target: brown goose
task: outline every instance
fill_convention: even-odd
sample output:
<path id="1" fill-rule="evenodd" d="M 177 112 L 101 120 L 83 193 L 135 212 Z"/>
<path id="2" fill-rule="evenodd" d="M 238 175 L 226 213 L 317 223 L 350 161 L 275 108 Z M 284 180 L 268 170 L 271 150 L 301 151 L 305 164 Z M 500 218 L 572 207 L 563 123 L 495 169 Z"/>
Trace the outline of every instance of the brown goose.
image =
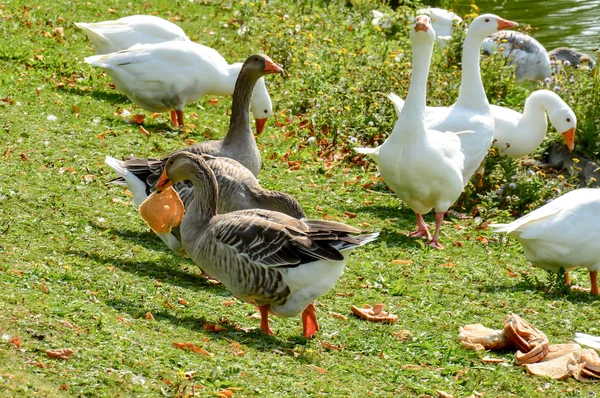
<path id="1" fill-rule="evenodd" d="M 268 190 L 261 187 L 257 179 L 249 170 L 233 159 L 206 155 L 201 155 L 216 176 L 219 192 L 219 199 L 216 210 L 220 214 L 240 210 L 257 208 L 281 212 L 295 218 L 305 218 L 305 214 L 297 200 L 290 195 L 282 192 Z M 128 187 L 133 194 L 134 201 L 137 207 L 155 190 L 155 185 L 164 168 L 163 160 L 142 159 L 133 157 L 127 160 L 123 161 L 107 156 L 105 162 L 120 176 L 110 182 Z M 170 233 L 156 233 L 171 250 L 179 253 L 183 251 L 178 227 L 174 227 Z M 193 198 L 193 186 L 187 181 L 177 183 L 174 187 L 184 204 L 185 208 L 188 208 Z"/>
<path id="2" fill-rule="evenodd" d="M 202 157 L 186 152 L 180 152 L 169 158 L 166 167 L 156 185 L 159 192 L 180 181 L 191 181 L 194 191 L 192 202 L 188 207 L 181 225 L 181 237 L 184 249 L 202 270 L 221 281 L 237 298 L 257 306 L 261 314 L 261 329 L 268 334 L 272 334 L 268 321 L 268 312 L 284 318 L 302 314 L 304 337 L 310 337 L 319 329 L 313 301 L 331 288 L 342 273 L 347 256 L 355 248 L 374 240 L 378 234 L 351 236 L 361 231 L 355 228 L 331 221 L 299 220 L 278 212 L 258 209 L 242 210 L 217 216 L 218 187 L 215 175 Z"/>

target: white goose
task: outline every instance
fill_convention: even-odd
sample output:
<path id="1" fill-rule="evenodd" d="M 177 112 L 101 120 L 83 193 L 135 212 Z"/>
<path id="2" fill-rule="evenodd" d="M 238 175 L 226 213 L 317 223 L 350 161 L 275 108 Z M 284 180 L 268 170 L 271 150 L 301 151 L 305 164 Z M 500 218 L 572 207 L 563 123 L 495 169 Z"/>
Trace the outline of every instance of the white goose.
<path id="1" fill-rule="evenodd" d="M 461 18 L 453 12 L 444 9 L 431 7 L 427 7 L 417 11 L 417 15 L 425 15 L 429 16 L 432 22 L 432 25 L 436 33 L 436 41 L 440 47 L 445 46 L 446 42 L 451 39 L 452 35 L 453 35 L 454 23 L 460 24 L 462 22 L 462 18 Z"/>
<path id="2" fill-rule="evenodd" d="M 127 49 L 136 44 L 150 44 L 171 41 L 191 41 L 180 27 L 173 23 L 156 16 L 148 15 L 134 15 L 121 18 L 117 20 L 110 20 L 93 23 L 74 23 L 77 27 L 81 28 L 92 43 L 96 54 L 106 54 Z"/>
<path id="3" fill-rule="evenodd" d="M 310 338 L 319 328 L 313 301 L 328 291 L 342 274 L 347 257 L 353 249 L 376 239 L 377 234 L 355 236 L 360 230 L 337 222 L 314 220 L 299 220 L 279 212 L 257 209 L 245 210 L 224 214 L 217 214 L 218 190 L 216 179 L 210 168 L 200 156 L 183 151 L 170 157 L 164 170 L 156 185 L 159 192 L 179 181 L 190 181 L 194 188 L 193 200 L 188 207 L 181 225 L 181 237 L 184 249 L 202 270 L 222 282 L 237 298 L 257 306 L 261 315 L 261 329 L 268 334 L 273 334 L 268 323 L 269 312 L 281 317 L 291 317 L 302 313 L 303 335 Z"/>
<path id="4" fill-rule="evenodd" d="M 571 152 L 574 148 L 574 142 L 577 119 L 571 108 L 554 92 L 547 90 L 539 90 L 532 93 L 527 99 L 522 114 L 509 108 L 493 105 L 491 109 L 495 124 L 494 139 L 493 146 L 500 148 L 500 153 L 515 159 L 528 155 L 537 149 L 546 136 L 548 124 L 546 114 L 549 118 L 551 123 L 557 131 L 561 133 L 567 146 Z"/>
<path id="5" fill-rule="evenodd" d="M 568 148 L 572 151 L 574 147 L 575 132 L 577 123 L 577 119 L 571 108 L 554 92 L 547 90 L 539 90 L 532 93 L 526 100 L 524 110 L 522 114 L 509 108 L 495 105 L 490 106 L 495 127 L 492 145 L 500 149 L 502 154 L 515 159 L 525 156 L 533 152 L 542 142 L 546 136 L 548 124 L 546 114 L 555 129 L 561 133 Z M 396 113 L 400 112 L 404 105 L 404 101 L 392 93 L 389 97 L 393 102 L 396 108 Z M 360 152 L 375 158 L 378 153 L 378 148 L 366 148 Z"/>
<path id="6" fill-rule="evenodd" d="M 439 242 L 439 234 L 444 214 L 462 192 L 463 187 L 462 170 L 465 159 L 460 147 L 460 140 L 457 134 L 440 132 L 425 127 L 424 118 L 427 80 L 435 36 L 429 16 L 418 16 L 410 35 L 413 54 L 411 80 L 406 105 L 400 114 L 391 134 L 377 152 L 379 170 L 385 182 L 416 214 L 418 229 L 409 235 L 431 239 L 428 243 L 431 247 L 442 248 Z M 436 229 L 432 238 L 422 215 L 428 212 L 435 207 L 436 217 Z"/>
<path id="7" fill-rule="evenodd" d="M 561 267 L 568 271 L 581 267 L 587 268 L 590 272 L 591 286 L 591 293 L 595 295 L 599 294 L 597 275 L 600 268 L 600 246 L 598 242 L 600 238 L 600 189 L 586 188 L 572 191 L 552 201 L 538 209 L 508 224 L 490 224 L 491 228 L 498 232 L 505 232 L 516 237 L 523 247 L 525 256 L 533 265 L 556 273 Z M 570 283 L 566 274 L 566 282 Z"/>
<path id="8" fill-rule="evenodd" d="M 489 54 L 499 51 L 510 65 L 516 65 L 516 80 L 543 80 L 552 75 L 551 62 L 548 54 L 545 48 L 534 38 L 524 33 L 516 31 L 507 31 L 503 32 L 499 32 L 484 40 L 483 45 L 483 51 Z"/>
<path id="9" fill-rule="evenodd" d="M 443 131 L 451 131 L 456 132 L 468 130 L 473 130 L 474 134 L 460 134 L 461 147 L 465 157 L 465 164 L 462 172 L 464 185 L 466 185 L 471 177 L 478 169 L 492 143 L 494 132 L 494 121 L 482 82 L 479 63 L 481 42 L 489 35 L 499 30 L 517 26 L 517 23 L 505 20 L 493 14 L 484 14 L 473 20 L 467 32 L 463 46 L 462 61 L 462 73 L 460 91 L 457 102 L 449 107 L 426 107 L 425 121 L 427 128 Z M 397 113 L 403 109 L 404 103 L 397 95 L 388 96 L 394 103 Z M 375 159 L 381 150 L 377 148 L 363 150 L 357 147 L 357 152 L 364 153 Z"/>
<path id="10" fill-rule="evenodd" d="M 216 50 L 190 41 L 172 41 L 152 44 L 136 45 L 128 49 L 108 54 L 86 57 L 84 61 L 91 65 L 105 69 L 118 89 L 137 105 L 150 112 L 171 112 L 171 121 L 174 126 L 184 126 L 183 111 L 185 106 L 208 94 L 215 95 L 231 95 L 243 63 L 229 64 Z M 257 81 L 253 93 L 251 107 L 256 123 L 257 135 L 262 132 L 267 118 L 272 114 L 272 103 L 263 78 Z"/>

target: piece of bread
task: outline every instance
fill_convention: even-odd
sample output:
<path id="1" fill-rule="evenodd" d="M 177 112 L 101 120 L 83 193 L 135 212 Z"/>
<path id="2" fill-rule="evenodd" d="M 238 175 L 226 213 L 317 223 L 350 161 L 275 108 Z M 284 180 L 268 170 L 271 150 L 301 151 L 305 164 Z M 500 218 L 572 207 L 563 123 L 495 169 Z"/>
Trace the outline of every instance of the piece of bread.
<path id="1" fill-rule="evenodd" d="M 177 193 L 171 186 L 160 193 L 154 192 L 140 205 L 139 212 L 141 216 L 147 223 L 151 229 L 158 233 L 166 233 L 170 232 L 172 228 L 180 224 L 185 213 L 184 205 Z"/>

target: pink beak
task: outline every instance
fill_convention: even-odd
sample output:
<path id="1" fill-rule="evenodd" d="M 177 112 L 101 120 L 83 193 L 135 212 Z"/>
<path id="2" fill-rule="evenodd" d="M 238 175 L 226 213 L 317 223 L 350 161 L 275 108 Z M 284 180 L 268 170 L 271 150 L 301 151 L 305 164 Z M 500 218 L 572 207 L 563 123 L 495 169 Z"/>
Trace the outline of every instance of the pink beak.
<path id="1" fill-rule="evenodd" d="M 256 134 L 259 135 L 261 134 L 263 130 L 267 120 L 267 118 L 260 119 L 256 118 L 258 119 L 255 119 L 256 130 Z"/>
<path id="2" fill-rule="evenodd" d="M 500 18 L 498 18 L 498 30 L 503 30 L 513 28 L 518 26 L 518 23 L 516 22 L 510 21 Z"/>

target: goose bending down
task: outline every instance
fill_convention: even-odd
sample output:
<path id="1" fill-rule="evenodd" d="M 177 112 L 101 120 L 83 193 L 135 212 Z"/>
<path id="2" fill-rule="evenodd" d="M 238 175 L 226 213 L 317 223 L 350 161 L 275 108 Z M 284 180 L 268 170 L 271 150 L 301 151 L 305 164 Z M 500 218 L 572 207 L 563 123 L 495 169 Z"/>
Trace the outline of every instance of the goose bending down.
<path id="1" fill-rule="evenodd" d="M 219 200 L 217 204 L 217 213 L 221 214 L 239 210 L 256 208 L 277 211 L 298 219 L 304 219 L 305 215 L 298 201 L 287 193 L 268 190 L 261 187 L 257 179 L 249 170 L 233 159 L 201 155 L 203 159 L 215 175 L 219 191 Z M 164 168 L 163 161 L 137 158 L 133 157 L 123 161 L 107 156 L 104 162 L 120 176 L 109 182 L 128 187 L 132 193 L 134 202 L 137 208 L 155 190 L 155 186 Z M 168 233 L 156 233 L 163 242 L 172 250 L 178 253 L 183 253 L 179 227 L 175 227 Z M 193 187 L 191 183 L 186 181 L 175 184 L 174 188 L 181 199 L 186 209 L 190 206 L 193 199 Z"/>
<path id="2" fill-rule="evenodd" d="M 595 61 L 586 54 L 582 53 L 570 48 L 564 47 L 559 47 L 549 52 L 548 55 L 551 61 L 561 61 L 565 66 L 565 60 L 569 62 L 570 66 L 582 66 L 584 63 L 591 70 L 595 68 Z"/>
<path id="3" fill-rule="evenodd" d="M 466 131 L 473 131 L 473 134 L 460 134 L 461 149 L 465 157 L 464 167 L 462 168 L 463 184 L 465 185 L 480 166 L 492 143 L 495 127 L 489 103 L 486 96 L 482 82 L 479 63 L 481 42 L 488 36 L 497 31 L 519 25 L 514 22 L 505 20 L 493 14 L 485 14 L 474 19 L 468 29 L 463 46 L 462 61 L 462 75 L 459 96 L 456 103 L 448 107 L 427 107 L 424 117 L 427 128 L 436 130 L 457 132 Z M 390 100 L 394 103 L 397 114 L 404 108 L 404 102 L 397 95 L 389 95 Z M 374 149 L 367 152 L 370 157 L 377 157 L 380 150 Z"/>
<path id="4" fill-rule="evenodd" d="M 111 78 L 117 89 L 124 93 L 133 103 L 150 112 L 171 112 L 171 121 L 174 126 L 184 126 L 183 110 L 186 105 L 195 101 L 207 94 L 224 96 L 232 94 L 243 64 L 239 63 L 230 64 L 214 49 L 189 41 L 170 41 L 151 44 L 138 44 L 126 50 L 101 55 L 86 57 L 85 62 L 93 66 L 103 68 Z M 263 78 L 255 85 L 251 107 L 255 118 L 257 134 L 262 132 L 267 118 L 272 114 L 272 103 Z M 271 71 L 278 72 L 279 68 Z"/>
<path id="5" fill-rule="evenodd" d="M 516 31 L 499 32 L 484 40 L 483 45 L 484 52 L 490 54 L 499 51 L 510 65 L 516 65 L 516 78 L 518 81 L 523 80 L 543 80 L 552 75 L 551 62 L 548 54 L 545 48 L 534 38 L 524 33 Z"/>
<path id="6" fill-rule="evenodd" d="M 557 273 L 561 267 L 568 271 L 581 267 L 586 268 L 590 271 L 591 287 L 591 293 L 595 295 L 599 294 L 597 275 L 600 268 L 600 246 L 598 242 L 600 238 L 600 189 L 586 188 L 572 191 L 556 199 L 509 224 L 490 224 L 491 228 L 498 232 L 505 232 L 515 237 L 521 243 L 526 259 L 536 266 Z"/>
<path id="7" fill-rule="evenodd" d="M 150 15 L 134 15 L 121 18 L 117 20 L 110 20 L 93 23 L 75 23 L 76 26 L 82 29 L 94 47 L 96 54 L 106 54 L 127 49 L 136 44 L 150 44 L 171 41 L 191 41 L 181 28 L 175 24 L 159 17 Z"/>
<path id="8" fill-rule="evenodd" d="M 465 159 L 458 134 L 440 132 L 425 126 L 424 118 L 426 99 L 426 86 L 435 36 L 430 18 L 426 16 L 418 16 L 410 34 L 410 38 L 413 54 L 411 79 L 406 104 L 402 110 L 391 134 L 378 150 L 376 157 L 380 173 L 387 185 L 415 212 L 417 219 L 417 230 L 409 235 L 431 239 L 428 243 L 431 247 L 442 248 L 439 242 L 439 234 L 444 214 L 460 195 L 463 189 L 463 180 L 462 173 Z M 433 238 L 421 215 L 429 212 L 433 207 L 436 213 L 436 228 Z"/>
<path id="9" fill-rule="evenodd" d="M 180 152 L 170 157 L 164 170 L 156 185 L 158 192 L 180 181 L 190 181 L 194 190 L 192 202 L 188 206 L 181 225 L 181 238 L 185 251 L 202 270 L 221 281 L 238 299 L 258 306 L 261 316 L 260 328 L 267 334 L 273 334 L 268 324 L 268 313 L 283 317 L 291 317 L 302 313 L 303 333 L 305 337 L 310 337 L 319 329 L 313 301 L 331 288 L 342 273 L 347 256 L 355 248 L 374 240 L 378 234 L 355 236 L 360 230 L 332 221 L 300 220 L 278 212 L 256 209 L 238 211 L 225 214 L 217 214 L 218 188 L 215 176 L 202 157 L 186 152 Z"/>
<path id="10" fill-rule="evenodd" d="M 505 107 L 492 105 L 491 109 L 495 124 L 494 141 L 493 145 L 500 149 L 500 153 L 515 159 L 525 156 L 535 151 L 545 138 L 548 126 L 546 113 L 551 123 L 557 131 L 561 133 L 566 144 L 571 152 L 574 148 L 574 140 L 577 123 L 577 119 L 571 108 L 554 92 L 547 90 L 539 90 L 532 93 L 526 100 L 523 114 Z"/>
<path id="11" fill-rule="evenodd" d="M 427 7 L 419 10 L 416 14 L 429 16 L 432 22 L 432 25 L 436 33 L 436 41 L 440 47 L 445 46 L 446 42 L 451 39 L 452 35 L 453 35 L 454 23 L 460 24 L 463 20 L 459 16 L 452 12 L 444 9 L 431 7 Z"/>
<path id="12" fill-rule="evenodd" d="M 491 105 L 491 114 L 494 120 L 493 146 L 499 148 L 502 154 L 515 159 L 525 156 L 535 151 L 545 138 L 548 126 L 546 114 L 555 129 L 561 133 L 566 144 L 571 152 L 574 148 L 574 143 L 577 119 L 571 108 L 554 92 L 547 90 L 538 90 L 529 95 L 525 103 L 523 114 L 506 107 Z M 404 105 L 404 101 L 392 93 L 390 97 L 396 108 L 396 112 L 400 111 Z M 379 148 L 368 148 L 370 152 L 360 152 L 374 157 Z"/>

